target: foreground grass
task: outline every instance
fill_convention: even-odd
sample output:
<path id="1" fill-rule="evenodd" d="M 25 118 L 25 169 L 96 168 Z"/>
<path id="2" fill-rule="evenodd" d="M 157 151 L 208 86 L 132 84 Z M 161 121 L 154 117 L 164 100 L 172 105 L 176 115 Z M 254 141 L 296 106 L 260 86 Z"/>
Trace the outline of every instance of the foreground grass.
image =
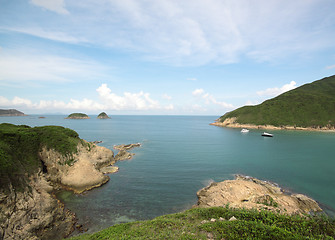
<path id="1" fill-rule="evenodd" d="M 148 221 L 141 221 L 116 225 L 96 233 L 92 234 L 85 234 L 71 238 L 71 240 L 106 239 L 335 239 L 335 220 L 325 216 L 307 217 L 282 215 L 266 211 L 259 212 L 254 210 L 236 209 L 232 209 L 228 207 L 215 207 L 213 208 L 201 208 L 193 209 L 180 213 L 162 216 Z M 233 221 L 228 220 L 234 216 L 237 220 Z M 210 220 L 215 218 L 215 222 Z"/>

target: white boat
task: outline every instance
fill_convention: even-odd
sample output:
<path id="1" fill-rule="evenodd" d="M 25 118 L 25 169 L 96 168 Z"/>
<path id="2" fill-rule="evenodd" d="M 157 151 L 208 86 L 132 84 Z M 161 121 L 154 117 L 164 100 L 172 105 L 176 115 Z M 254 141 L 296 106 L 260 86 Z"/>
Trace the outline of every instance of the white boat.
<path id="1" fill-rule="evenodd" d="M 247 129 L 243 129 L 242 128 L 241 133 L 248 133 L 250 131 Z"/>
<path id="2" fill-rule="evenodd" d="M 272 134 L 265 132 L 262 134 L 262 136 L 267 137 L 273 137 L 273 134 Z"/>

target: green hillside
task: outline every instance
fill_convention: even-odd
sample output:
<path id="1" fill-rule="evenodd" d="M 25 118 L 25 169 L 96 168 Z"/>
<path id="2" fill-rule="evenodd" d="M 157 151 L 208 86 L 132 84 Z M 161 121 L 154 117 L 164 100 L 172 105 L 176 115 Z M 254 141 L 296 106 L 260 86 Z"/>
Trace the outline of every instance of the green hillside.
<path id="1" fill-rule="evenodd" d="M 334 75 L 302 86 L 282 94 L 272 99 L 265 101 L 261 104 L 254 106 L 246 106 L 239 108 L 220 117 L 219 122 L 223 122 L 225 119 L 235 117 L 237 118 L 236 122 L 243 124 L 268 125 L 281 126 L 314 127 L 314 128 L 321 127 L 335 128 L 335 75 Z"/>
<path id="2" fill-rule="evenodd" d="M 306 217 L 282 215 L 264 210 L 262 211 L 239 209 L 234 209 L 227 207 L 215 207 L 211 208 L 198 208 L 185 211 L 185 212 L 158 217 L 152 220 L 121 224 L 113 226 L 93 234 L 86 234 L 71 238 L 71 240 L 116 239 L 127 239 L 131 240 L 138 239 L 205 239 L 270 239 L 284 240 L 289 239 L 334 239 L 335 235 L 335 229 L 334 220 L 324 216 Z M 233 216 L 236 220 L 230 220 Z"/>
<path id="3" fill-rule="evenodd" d="M 15 188 L 22 186 L 25 182 L 27 176 L 31 173 L 33 173 L 43 168 L 42 162 L 39 158 L 38 154 L 43 146 L 47 147 L 49 149 L 53 149 L 64 155 L 71 156 L 77 150 L 77 146 L 80 140 L 78 134 L 74 131 L 67 128 L 56 126 L 31 127 L 24 125 L 16 125 L 5 123 L 0 124 L 0 188 L 7 188 L 9 183 L 13 184 Z"/>

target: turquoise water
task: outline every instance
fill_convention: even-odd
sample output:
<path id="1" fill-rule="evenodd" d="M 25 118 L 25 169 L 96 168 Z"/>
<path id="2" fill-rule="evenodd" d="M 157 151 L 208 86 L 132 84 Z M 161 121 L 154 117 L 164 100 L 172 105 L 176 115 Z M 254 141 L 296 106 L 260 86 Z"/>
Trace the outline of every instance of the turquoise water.
<path id="1" fill-rule="evenodd" d="M 253 130 L 246 134 L 242 134 L 239 129 L 222 128 L 208 125 L 219 116 L 112 116 L 112 119 L 104 120 L 95 119 L 95 115 L 86 120 L 76 120 L 64 119 L 65 116 L 48 116 L 44 119 L 40 119 L 35 115 L 25 117 L 1 117 L 0 121 L 33 126 L 48 125 L 61 125 L 75 130 L 79 133 L 80 137 L 89 141 L 100 140 L 104 141 L 100 145 L 112 149 L 114 144 L 143 143 L 142 147 L 132 150 L 136 155 L 132 160 L 120 162 L 116 164 L 120 168 L 119 172 L 110 175 L 111 180 L 103 186 L 80 195 L 75 195 L 70 192 L 64 191 L 58 194 L 67 207 L 76 213 L 81 223 L 88 227 L 90 232 L 96 231 L 117 223 L 137 220 L 150 219 L 160 215 L 181 211 L 189 208 L 197 202 L 196 192 L 213 181 L 222 181 L 226 179 L 233 179 L 233 175 L 238 173 L 272 181 L 291 191 L 305 194 L 320 202 L 329 213 L 333 213 L 335 206 L 335 133 L 306 132 L 294 131 L 272 131 L 274 138 L 267 138 L 261 137 L 261 131 Z"/>

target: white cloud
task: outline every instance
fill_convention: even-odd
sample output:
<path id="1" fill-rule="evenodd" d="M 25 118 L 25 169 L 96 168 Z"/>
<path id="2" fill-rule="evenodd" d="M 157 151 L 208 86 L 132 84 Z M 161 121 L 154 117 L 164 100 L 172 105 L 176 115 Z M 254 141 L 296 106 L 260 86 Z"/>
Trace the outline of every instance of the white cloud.
<path id="1" fill-rule="evenodd" d="M 165 93 L 165 94 L 162 95 L 162 98 L 167 100 L 171 100 L 173 98 L 171 96 Z"/>
<path id="2" fill-rule="evenodd" d="M 97 90 L 98 93 L 101 99 L 107 107 L 108 109 L 121 110 L 141 110 L 156 109 L 160 108 L 158 102 L 151 99 L 148 93 L 141 92 L 137 93 L 133 93 L 125 92 L 123 96 L 119 96 L 114 93 L 112 93 L 110 88 L 108 88 L 107 84 L 102 84 Z"/>
<path id="3" fill-rule="evenodd" d="M 170 104 L 164 107 L 165 110 L 170 110 L 168 111 L 173 110 L 174 110 L 174 105 L 172 104 Z"/>
<path id="4" fill-rule="evenodd" d="M 245 104 L 246 106 L 250 106 L 257 105 L 261 102 L 257 101 L 254 101 L 248 100 L 247 101 Z"/>
<path id="5" fill-rule="evenodd" d="M 112 92 L 110 88 L 108 88 L 107 84 L 102 84 L 96 91 L 100 98 L 101 102 L 100 102 L 85 98 L 81 100 L 71 99 L 67 102 L 54 100 L 53 101 L 41 100 L 35 103 L 28 99 L 21 98 L 16 96 L 11 100 L 4 97 L 0 95 L 0 106 L 5 108 L 20 107 L 26 109 L 36 110 L 55 111 L 73 110 L 90 111 L 115 110 L 116 111 L 132 111 L 161 110 L 165 110 L 169 111 L 174 110 L 174 105 L 170 104 L 163 107 L 158 101 L 152 99 L 149 93 L 145 93 L 142 91 L 138 93 L 125 92 L 122 97 Z"/>
<path id="6" fill-rule="evenodd" d="M 262 91 L 258 91 L 257 94 L 260 96 L 272 96 L 272 97 L 276 96 L 293 89 L 297 87 L 295 81 L 292 81 L 288 84 L 286 84 L 279 88 L 279 87 L 272 88 L 268 88 L 268 89 Z"/>
<path id="7" fill-rule="evenodd" d="M 0 96 L 0 106 L 3 106 L 7 108 L 15 107 L 19 108 L 18 107 L 27 109 L 40 110 L 51 111 L 74 110 L 89 110 L 87 111 L 101 110 L 105 109 L 105 106 L 92 100 L 87 99 L 85 98 L 81 100 L 70 99 L 70 101 L 69 102 L 59 101 L 53 100 L 55 101 L 50 101 L 42 100 L 34 104 L 31 100 L 22 98 L 16 96 L 11 100 L 8 99 L 4 97 Z"/>
<path id="8" fill-rule="evenodd" d="M 145 93 L 142 91 L 138 93 L 132 93 L 126 92 L 121 96 L 115 94 L 111 90 L 106 84 L 102 84 L 98 89 L 96 89 L 103 103 L 107 109 L 116 110 L 156 110 L 164 108 L 160 105 L 158 101 L 156 101 L 151 98 L 149 93 Z M 167 108 L 171 108 L 170 104 Z"/>
<path id="9" fill-rule="evenodd" d="M 202 89 L 195 89 L 192 93 L 193 96 L 201 96 L 204 92 L 204 90 Z"/>
<path id="10" fill-rule="evenodd" d="M 45 30 L 39 27 L 30 28 L 32 27 L 19 28 L 1 27 L 0 28 L 1 30 L 6 31 L 21 33 L 29 35 L 47 39 L 51 40 L 56 41 L 75 44 L 81 43 L 85 43 L 89 42 L 88 40 L 82 37 L 78 37 L 73 35 L 73 34 L 63 31 L 55 31 Z"/>
<path id="11" fill-rule="evenodd" d="M 214 104 L 214 105 L 218 105 L 222 107 L 227 109 L 231 109 L 235 107 L 231 104 L 225 102 L 217 101 L 214 97 L 214 96 L 208 93 L 205 93 L 204 89 L 200 89 L 202 88 L 198 89 L 195 89 L 192 93 L 193 96 L 203 99 L 207 105 Z"/>
<path id="12" fill-rule="evenodd" d="M 69 14 L 68 10 L 65 7 L 64 0 L 31 0 L 31 3 L 37 6 L 41 7 L 50 11 L 57 12 L 55 13 L 62 14 Z"/>
<path id="13" fill-rule="evenodd" d="M 326 66 L 326 69 L 331 69 L 335 68 L 335 63 L 334 65 Z"/>

